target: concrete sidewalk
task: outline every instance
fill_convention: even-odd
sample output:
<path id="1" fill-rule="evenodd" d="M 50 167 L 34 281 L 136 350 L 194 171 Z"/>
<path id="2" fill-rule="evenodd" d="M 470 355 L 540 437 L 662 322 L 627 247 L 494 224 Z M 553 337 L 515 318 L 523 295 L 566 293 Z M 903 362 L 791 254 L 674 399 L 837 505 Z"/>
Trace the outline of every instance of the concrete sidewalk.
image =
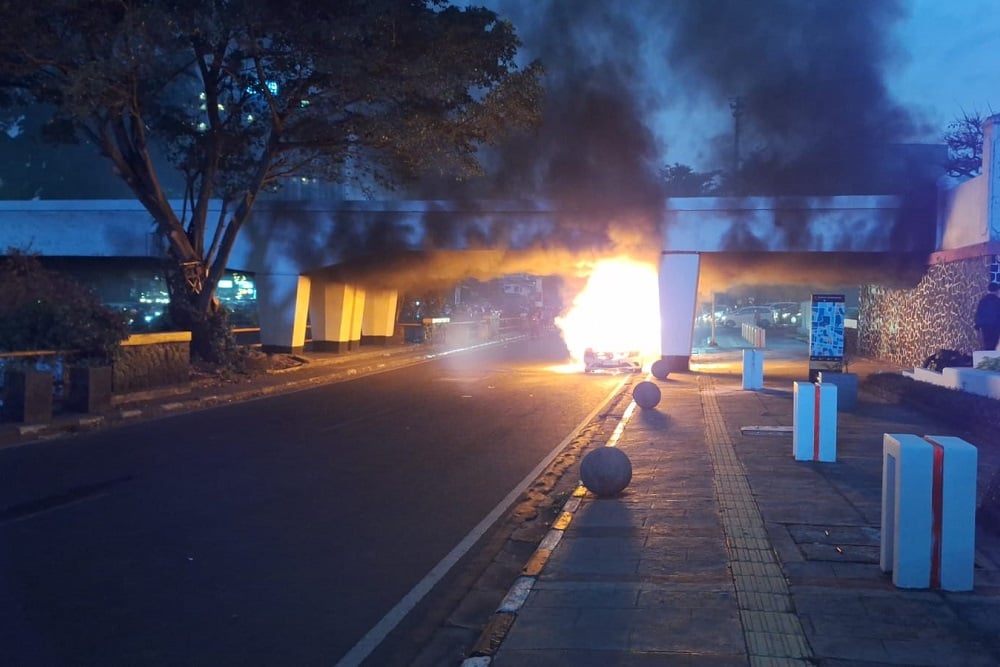
<path id="1" fill-rule="evenodd" d="M 882 448 L 883 433 L 962 435 L 908 409 L 863 398 L 854 412 L 839 412 L 837 463 L 795 462 L 791 434 L 744 435 L 741 426 L 792 426 L 793 376 L 765 365 L 765 389 L 745 392 L 736 372 L 672 374 L 658 384 L 663 395 L 656 409 L 635 409 L 616 443 L 633 461 L 633 481 L 620 497 L 601 500 L 579 488 L 496 614 L 503 632 L 476 645 L 489 648 L 464 661 L 463 666 L 518 667 L 688 665 L 1000 665 L 1000 547 L 995 536 L 978 531 L 974 591 L 966 593 L 897 589 L 879 566 Z M 986 485 L 993 456 L 980 456 L 979 486 Z M 973 442 L 981 451 L 997 443 Z"/>

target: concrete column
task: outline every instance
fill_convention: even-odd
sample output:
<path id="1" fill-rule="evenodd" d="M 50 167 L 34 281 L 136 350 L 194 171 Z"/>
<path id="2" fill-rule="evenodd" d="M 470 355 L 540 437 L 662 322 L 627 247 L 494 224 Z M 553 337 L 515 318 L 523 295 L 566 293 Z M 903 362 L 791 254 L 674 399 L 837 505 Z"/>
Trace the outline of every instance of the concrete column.
<path id="1" fill-rule="evenodd" d="M 398 293 L 394 290 L 368 290 L 366 294 L 361 334 L 361 343 L 365 345 L 371 344 L 384 345 L 393 337 L 395 330 Z"/>
<path id="2" fill-rule="evenodd" d="M 664 251 L 661 256 L 659 275 L 659 285 L 661 328 L 661 359 L 665 364 L 668 371 L 688 370 L 693 337 L 700 263 L 700 255 L 695 252 L 678 252 Z"/>
<path id="3" fill-rule="evenodd" d="M 292 274 L 264 274 L 258 273 L 255 277 L 257 292 L 257 302 L 262 350 L 266 352 L 301 352 L 304 346 L 311 283 L 309 277 Z"/>
<path id="4" fill-rule="evenodd" d="M 354 297 L 351 310 L 351 322 L 349 330 L 349 349 L 357 349 L 360 345 L 362 333 L 363 319 L 367 294 L 365 289 L 360 287 L 354 287 Z"/>
<path id="5" fill-rule="evenodd" d="M 309 308 L 311 317 L 312 347 L 319 351 L 339 352 L 354 349 L 360 344 L 362 319 L 365 300 L 365 290 L 352 285 L 319 281 L 313 286 Z"/>
<path id="6" fill-rule="evenodd" d="M 1000 133 L 997 128 L 1000 123 L 1000 116 L 993 115 L 985 119 L 983 123 L 982 167 L 981 174 L 986 183 L 987 195 L 986 209 L 987 221 L 987 236 L 989 241 L 1000 241 L 1000 181 L 1000 145 Z"/>

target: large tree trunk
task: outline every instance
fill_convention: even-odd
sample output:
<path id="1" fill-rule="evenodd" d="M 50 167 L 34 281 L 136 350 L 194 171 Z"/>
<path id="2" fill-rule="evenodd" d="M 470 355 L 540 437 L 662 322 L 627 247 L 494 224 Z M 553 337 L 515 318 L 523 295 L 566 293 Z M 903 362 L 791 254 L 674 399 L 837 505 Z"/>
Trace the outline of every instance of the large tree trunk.
<path id="1" fill-rule="evenodd" d="M 180 330 L 188 330 L 192 333 L 191 350 L 192 359 L 198 359 L 217 364 L 229 363 L 236 350 L 235 340 L 229 324 L 227 312 L 215 296 L 208 297 L 202 292 L 197 290 L 185 279 L 181 267 L 173 266 L 169 272 L 168 281 L 170 292 L 170 320 L 174 327 Z M 201 285 L 202 291 L 210 288 L 206 285 Z"/>

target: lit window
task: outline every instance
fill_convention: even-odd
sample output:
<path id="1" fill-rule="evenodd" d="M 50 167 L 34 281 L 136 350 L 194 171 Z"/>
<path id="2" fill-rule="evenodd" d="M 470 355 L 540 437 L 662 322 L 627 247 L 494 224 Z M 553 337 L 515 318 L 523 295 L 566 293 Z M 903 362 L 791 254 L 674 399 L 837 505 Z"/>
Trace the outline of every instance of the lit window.
<path id="1" fill-rule="evenodd" d="M 278 83 L 274 81 L 267 81 L 265 84 L 268 90 L 271 94 L 277 96 L 279 89 Z M 247 86 L 246 91 L 249 94 L 255 94 L 257 89 L 253 86 Z"/>

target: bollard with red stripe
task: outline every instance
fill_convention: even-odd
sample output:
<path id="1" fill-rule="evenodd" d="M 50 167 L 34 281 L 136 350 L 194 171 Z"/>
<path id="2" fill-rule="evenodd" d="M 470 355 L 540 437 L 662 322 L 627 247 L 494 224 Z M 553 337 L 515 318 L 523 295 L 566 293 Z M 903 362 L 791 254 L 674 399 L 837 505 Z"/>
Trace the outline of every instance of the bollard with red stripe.
<path id="1" fill-rule="evenodd" d="M 880 567 L 883 572 L 892 572 L 893 583 L 899 588 L 924 588 L 963 591 L 972 590 L 974 574 L 977 448 L 962 439 L 950 436 L 918 436 L 910 434 L 884 434 Z"/>
<path id="2" fill-rule="evenodd" d="M 837 418 L 837 387 L 833 384 L 794 382 L 793 401 L 793 454 L 796 461 L 809 461 L 836 462 Z"/>

